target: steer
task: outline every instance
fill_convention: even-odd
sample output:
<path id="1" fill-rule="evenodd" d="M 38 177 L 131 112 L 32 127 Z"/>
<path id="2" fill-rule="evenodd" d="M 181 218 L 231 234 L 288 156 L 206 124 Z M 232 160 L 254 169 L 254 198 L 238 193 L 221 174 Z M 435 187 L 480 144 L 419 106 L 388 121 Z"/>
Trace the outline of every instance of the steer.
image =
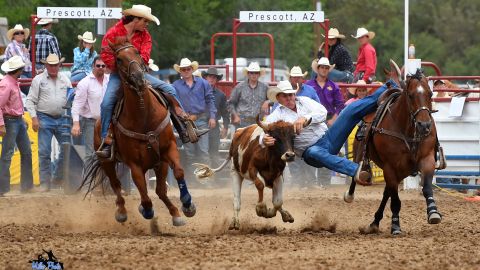
<path id="1" fill-rule="evenodd" d="M 295 155 L 293 151 L 293 141 L 296 134 L 295 129 L 293 124 L 282 121 L 278 121 L 267 125 L 260 122 L 257 115 L 257 125 L 253 125 L 243 128 L 237 129 L 234 135 L 230 148 L 228 157 L 219 168 L 213 169 L 203 164 L 194 164 L 197 168 L 194 173 L 201 178 L 210 176 L 224 168 L 229 161 L 232 160 L 231 173 L 233 184 L 234 199 L 233 203 L 234 209 L 234 217 L 228 229 L 238 230 L 240 225 L 239 218 L 239 214 L 241 202 L 241 186 L 244 178 L 253 181 L 258 191 L 259 198 L 256 207 L 256 212 L 259 217 L 271 218 L 275 216 L 277 211 L 281 213 L 283 221 L 293 223 L 294 219 L 290 213 L 282 208 L 283 200 L 282 190 L 283 184 L 283 172 L 287 162 L 294 161 Z M 267 133 L 276 139 L 274 146 L 266 147 L 260 145 L 260 137 L 263 132 Z M 265 186 L 272 189 L 272 196 L 273 208 L 268 208 L 263 200 L 263 191 Z M 306 122 L 305 127 L 309 124 L 311 120 Z"/>

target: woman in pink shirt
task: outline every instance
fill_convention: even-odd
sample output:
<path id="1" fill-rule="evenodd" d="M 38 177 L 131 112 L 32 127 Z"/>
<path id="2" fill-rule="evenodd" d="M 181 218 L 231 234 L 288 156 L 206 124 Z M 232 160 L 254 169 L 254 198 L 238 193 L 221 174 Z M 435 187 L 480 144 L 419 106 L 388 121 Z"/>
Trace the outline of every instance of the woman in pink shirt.
<path id="1" fill-rule="evenodd" d="M 356 36 L 351 36 L 357 39 L 360 45 L 358 53 L 356 68 L 354 72 L 354 81 L 363 80 L 367 83 L 372 83 L 375 79 L 375 74 L 377 62 L 376 52 L 374 47 L 370 44 L 371 40 L 375 37 L 375 33 L 364 28 L 358 28 Z"/>

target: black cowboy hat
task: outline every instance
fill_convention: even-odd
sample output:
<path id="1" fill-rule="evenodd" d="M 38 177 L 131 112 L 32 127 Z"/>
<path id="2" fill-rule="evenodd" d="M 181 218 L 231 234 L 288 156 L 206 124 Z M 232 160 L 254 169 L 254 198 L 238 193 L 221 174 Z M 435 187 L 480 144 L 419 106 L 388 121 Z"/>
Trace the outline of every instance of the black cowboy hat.
<path id="1" fill-rule="evenodd" d="M 223 74 L 218 74 L 218 72 L 216 68 L 215 67 L 211 67 L 206 71 L 202 71 L 202 77 L 204 78 L 208 75 L 214 75 L 216 76 L 218 81 L 219 81 L 223 78 Z"/>

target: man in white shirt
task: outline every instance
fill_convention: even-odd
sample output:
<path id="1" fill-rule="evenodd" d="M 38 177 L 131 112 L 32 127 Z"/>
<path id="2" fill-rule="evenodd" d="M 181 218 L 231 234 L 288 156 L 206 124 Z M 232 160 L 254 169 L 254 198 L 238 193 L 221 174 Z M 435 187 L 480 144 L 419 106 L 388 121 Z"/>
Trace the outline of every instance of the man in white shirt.
<path id="1" fill-rule="evenodd" d="M 93 144 L 95 121 L 100 118 L 100 105 L 103 99 L 109 79 L 109 75 L 105 73 L 106 66 L 102 59 L 98 56 L 94 58 L 92 72 L 79 82 L 77 86 L 76 93 L 72 106 L 72 112 L 73 124 L 71 132 L 73 136 L 79 136 L 81 135 L 85 144 L 86 156 L 90 156 L 94 151 Z"/>
<path id="2" fill-rule="evenodd" d="M 333 125 L 328 129 L 325 123 L 327 111 L 322 105 L 306 97 L 296 97 L 291 85 L 288 81 L 280 81 L 277 86 L 269 89 L 267 96 L 273 102 L 279 102 L 280 104 L 266 119 L 265 123 L 271 123 L 280 120 L 294 123 L 298 135 L 294 138 L 294 148 L 296 155 L 302 157 L 307 164 L 316 167 L 325 167 L 331 170 L 354 177 L 355 181 L 364 183 L 368 181 L 371 176 L 368 172 L 361 170 L 361 165 L 337 155 L 344 143 L 356 124 L 366 115 L 376 110 L 378 97 L 388 88 L 386 84 L 377 89 L 373 94 L 353 103 L 342 111 Z M 275 144 L 275 139 L 267 134 L 260 135 L 260 144 L 267 147 Z M 303 124 L 311 118 L 311 124 L 303 129 Z M 394 87 L 397 85 L 392 81 L 388 81 Z"/>

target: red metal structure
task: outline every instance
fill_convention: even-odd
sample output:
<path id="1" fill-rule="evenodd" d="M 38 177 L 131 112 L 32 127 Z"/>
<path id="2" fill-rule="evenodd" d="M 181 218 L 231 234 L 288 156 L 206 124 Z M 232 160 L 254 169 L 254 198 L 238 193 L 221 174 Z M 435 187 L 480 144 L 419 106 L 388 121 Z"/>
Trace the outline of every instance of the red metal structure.
<path id="1" fill-rule="evenodd" d="M 32 66 L 32 77 L 36 76 L 35 75 L 36 53 L 36 48 L 35 39 L 36 31 L 36 27 L 37 23 L 41 20 L 35 15 L 31 15 L 31 47 L 30 51 Z"/>

